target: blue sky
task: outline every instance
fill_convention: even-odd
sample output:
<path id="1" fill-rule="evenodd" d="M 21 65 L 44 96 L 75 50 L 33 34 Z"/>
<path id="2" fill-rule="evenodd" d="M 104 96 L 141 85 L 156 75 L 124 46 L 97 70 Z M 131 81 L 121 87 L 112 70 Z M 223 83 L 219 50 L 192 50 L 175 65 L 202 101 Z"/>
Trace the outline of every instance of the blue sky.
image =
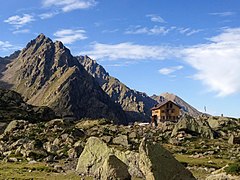
<path id="1" fill-rule="evenodd" d="M 240 117 L 240 25 L 239 21 L 240 15 L 240 0 L 183 0 L 120 0 L 61 0 L 10 0 L 1 2 L 0 11 L 0 56 L 8 55 L 15 50 L 23 48 L 27 42 L 36 37 L 40 32 L 54 40 L 61 40 L 71 51 L 73 55 L 88 55 L 96 60 L 107 69 L 109 73 L 133 89 L 145 92 L 149 95 L 167 92 L 175 93 L 193 106 L 202 111 L 204 106 L 208 107 L 207 112 L 216 115 L 223 114 L 227 116 Z"/>

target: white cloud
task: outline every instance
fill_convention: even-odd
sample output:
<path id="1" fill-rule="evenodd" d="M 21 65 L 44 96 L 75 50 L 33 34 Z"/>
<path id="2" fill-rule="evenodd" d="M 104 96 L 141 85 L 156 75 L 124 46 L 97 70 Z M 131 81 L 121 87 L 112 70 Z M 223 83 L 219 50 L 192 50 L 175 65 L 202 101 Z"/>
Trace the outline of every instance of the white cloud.
<path id="1" fill-rule="evenodd" d="M 192 47 L 186 48 L 182 50 L 182 58 L 194 68 L 198 71 L 194 76 L 195 79 L 200 80 L 209 87 L 211 91 L 217 92 L 219 96 L 225 96 L 236 93 L 240 93 L 240 70 L 240 28 L 236 28 L 234 29 L 226 29 L 220 34 L 211 38 L 209 38 L 210 42 L 209 43 L 197 45 Z"/>
<path id="2" fill-rule="evenodd" d="M 6 51 L 6 52 L 20 49 L 22 47 L 12 45 L 10 42 L 6 41 L 1 41 L 0 39 L 0 51 Z"/>
<path id="3" fill-rule="evenodd" d="M 54 12 L 50 12 L 41 14 L 38 16 L 42 19 L 48 19 L 53 17 L 58 14 L 60 13 L 56 11 Z"/>
<path id="4" fill-rule="evenodd" d="M 23 16 L 19 16 L 19 15 L 12 16 L 5 20 L 3 21 L 7 23 L 8 23 L 12 25 L 18 29 L 23 26 L 33 21 L 35 21 L 34 17 L 32 15 L 28 14 L 23 14 Z"/>
<path id="5" fill-rule="evenodd" d="M 22 30 L 17 30 L 13 31 L 13 34 L 22 34 L 29 33 L 31 31 L 28 29 L 20 29 Z"/>
<path id="6" fill-rule="evenodd" d="M 165 75 L 169 75 L 179 70 L 183 69 L 183 66 L 172 66 L 174 67 L 169 67 L 160 69 L 159 72 L 161 74 Z"/>
<path id="7" fill-rule="evenodd" d="M 67 12 L 79 9 L 87 9 L 96 5 L 98 3 L 94 0 L 43 0 L 42 2 L 44 7 L 49 7 L 54 6 L 60 8 L 63 12 Z"/>
<path id="8" fill-rule="evenodd" d="M 208 13 L 211 15 L 219 16 L 223 17 L 235 15 L 237 13 L 233 12 L 227 11 L 225 12 L 220 12 Z"/>
<path id="9" fill-rule="evenodd" d="M 134 44 L 130 42 L 123 42 L 125 43 L 114 44 L 110 44 L 94 43 L 92 46 L 92 50 L 90 51 L 81 52 L 81 54 L 86 54 L 96 59 L 119 60 L 117 59 L 134 60 L 147 60 L 145 59 L 154 60 L 162 60 L 168 57 L 170 57 L 174 50 L 172 48 L 165 46 L 149 46 Z"/>
<path id="10" fill-rule="evenodd" d="M 148 16 L 151 20 L 153 22 L 166 23 L 166 22 L 163 18 L 158 15 L 154 14 L 148 14 L 150 15 L 146 15 L 147 18 Z"/>
<path id="11" fill-rule="evenodd" d="M 168 28 L 161 26 L 155 26 L 152 28 L 137 26 L 135 26 L 133 27 L 128 28 L 125 32 L 125 34 L 140 34 L 155 35 L 165 35 L 174 28 Z"/>
<path id="12" fill-rule="evenodd" d="M 200 80 L 204 84 L 209 91 L 216 92 L 218 96 L 225 96 L 240 92 L 240 28 L 230 28 L 222 30 L 223 32 L 213 37 L 209 38 L 207 43 L 200 44 L 188 47 L 173 47 L 159 45 L 159 46 L 140 45 L 128 42 L 117 44 L 106 44 L 96 43 L 92 45 L 92 50 L 81 53 L 86 54 L 100 60 L 102 59 L 111 60 L 124 60 L 123 62 L 127 60 L 137 61 L 148 60 L 163 60 L 178 59 L 189 64 L 193 68 L 197 71 L 193 76 L 195 80 Z M 166 74 L 172 72 L 166 69 L 161 71 L 161 72 Z"/>
<path id="13" fill-rule="evenodd" d="M 87 39 L 87 36 L 85 35 L 86 31 L 81 29 L 74 30 L 72 29 L 64 29 L 60 30 L 54 33 L 55 38 L 56 36 L 55 40 L 58 40 L 66 44 L 72 44 L 74 42 L 81 40 Z"/>

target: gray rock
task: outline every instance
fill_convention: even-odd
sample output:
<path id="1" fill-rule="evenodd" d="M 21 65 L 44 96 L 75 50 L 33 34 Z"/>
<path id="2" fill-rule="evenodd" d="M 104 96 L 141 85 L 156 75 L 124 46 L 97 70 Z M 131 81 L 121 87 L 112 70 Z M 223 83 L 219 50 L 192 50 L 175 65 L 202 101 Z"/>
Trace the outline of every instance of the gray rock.
<path id="1" fill-rule="evenodd" d="M 81 174 L 92 175 L 98 178 L 102 177 L 101 176 L 100 172 L 101 173 L 100 169 L 101 169 L 103 165 L 105 160 L 107 159 L 109 155 L 114 155 L 119 159 L 125 164 L 128 166 L 128 170 L 132 177 L 140 176 L 142 174 L 138 167 L 138 158 L 139 160 L 138 153 L 137 153 L 129 151 L 124 152 L 113 148 L 108 147 L 107 144 L 98 138 L 94 137 L 90 137 L 87 142 L 82 153 L 81 154 L 78 160 L 76 171 Z"/>
<path id="2" fill-rule="evenodd" d="M 112 142 L 115 144 L 121 145 L 125 147 L 127 147 L 129 145 L 127 136 L 125 135 L 120 135 L 116 137 L 115 137 Z"/>
<path id="3" fill-rule="evenodd" d="M 108 143 L 112 140 L 112 137 L 110 136 L 104 136 L 100 138 L 105 142 Z"/>
<path id="4" fill-rule="evenodd" d="M 129 134 L 129 138 L 132 139 L 136 138 L 137 137 L 137 133 L 136 132 L 132 132 Z"/>
<path id="5" fill-rule="evenodd" d="M 14 120 L 10 122 L 7 127 L 4 131 L 5 135 L 7 133 L 9 133 L 15 130 L 16 129 L 22 129 L 27 123 L 28 125 L 28 122 L 23 120 Z"/>
<path id="6" fill-rule="evenodd" d="M 55 144 L 54 146 L 51 142 L 47 142 L 45 143 L 44 143 L 43 147 L 47 152 L 54 153 L 59 149 Z"/>
<path id="7" fill-rule="evenodd" d="M 198 119 L 193 118 L 189 116 L 183 116 L 175 126 L 172 132 L 171 136 L 173 137 L 177 135 L 179 131 L 184 131 L 193 135 L 198 136 L 204 137 L 207 138 L 214 139 L 214 133 L 210 126 L 208 124 L 205 120 L 200 118 Z"/>
<path id="8" fill-rule="evenodd" d="M 165 149 L 159 144 L 155 143 L 151 143 L 149 142 L 144 138 L 141 143 L 139 149 L 140 158 L 139 161 L 139 166 L 142 172 L 147 180 L 195 180 L 195 179 L 191 173 L 191 172 L 184 168 L 184 166 L 173 157 L 170 152 L 169 152 Z"/>
<path id="9" fill-rule="evenodd" d="M 114 180 L 130 180 L 131 178 L 131 177 L 128 171 L 128 166 L 125 164 L 119 159 L 114 155 L 109 155 L 107 159 L 105 161 L 101 169 L 100 168 L 101 179 L 105 180 L 109 179 Z"/>
<path id="10" fill-rule="evenodd" d="M 240 137 L 236 137 L 233 135 L 231 135 L 228 141 L 229 144 L 240 144 Z"/>

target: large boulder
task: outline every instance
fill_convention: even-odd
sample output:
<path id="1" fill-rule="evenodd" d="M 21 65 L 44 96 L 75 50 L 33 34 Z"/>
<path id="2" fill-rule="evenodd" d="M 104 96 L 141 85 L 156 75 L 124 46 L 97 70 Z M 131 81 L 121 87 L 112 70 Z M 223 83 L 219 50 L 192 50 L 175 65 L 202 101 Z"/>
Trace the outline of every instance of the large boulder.
<path id="1" fill-rule="evenodd" d="M 105 161 L 100 171 L 101 171 L 101 179 L 108 180 L 106 179 L 117 180 L 130 180 L 131 178 L 131 176 L 128 171 L 128 166 L 125 164 L 119 159 L 114 155 L 109 155 L 107 159 Z"/>
<path id="2" fill-rule="evenodd" d="M 184 166 L 179 162 L 165 149 L 159 144 L 157 144 L 149 142 L 144 138 L 141 143 L 139 149 L 139 156 L 140 154 L 139 165 L 140 169 L 147 180 L 195 180 L 194 176 L 191 173 L 191 172 L 184 168 Z"/>
<path id="3" fill-rule="evenodd" d="M 173 180 L 193 180 L 195 179 L 189 171 L 185 169 L 183 165 L 176 160 L 174 158 L 170 153 L 158 144 L 149 143 L 144 139 L 141 144 L 139 149 L 139 153 L 131 151 L 121 151 L 115 148 L 108 147 L 107 144 L 98 138 L 94 137 L 90 137 L 87 142 L 84 149 L 79 158 L 76 170 L 79 174 L 89 175 L 93 176 L 98 179 L 110 179 L 107 177 L 112 177 L 116 179 L 128 179 L 130 174 L 132 178 L 137 177 L 143 178 L 149 180 L 166 180 L 164 179 Z"/>
<path id="4" fill-rule="evenodd" d="M 214 139 L 214 132 L 209 125 L 204 119 L 199 118 L 197 119 L 190 116 L 183 116 L 175 126 L 173 130 L 171 135 L 172 137 L 177 135 L 179 131 L 184 131 L 188 134 L 194 135 L 195 136 L 199 136 L 207 138 Z"/>
<path id="5" fill-rule="evenodd" d="M 105 143 L 100 139 L 96 137 L 90 137 L 87 142 L 84 149 L 79 158 L 77 166 L 76 171 L 82 174 L 95 176 L 96 178 L 100 178 L 102 173 L 103 174 L 108 172 L 102 172 L 101 169 L 102 168 L 105 161 L 110 155 L 114 155 L 125 164 L 128 168 L 129 173 L 134 177 L 138 177 L 142 175 L 138 167 L 138 153 L 127 151 L 126 152 L 118 150 L 117 149 L 108 147 L 106 143 Z"/>

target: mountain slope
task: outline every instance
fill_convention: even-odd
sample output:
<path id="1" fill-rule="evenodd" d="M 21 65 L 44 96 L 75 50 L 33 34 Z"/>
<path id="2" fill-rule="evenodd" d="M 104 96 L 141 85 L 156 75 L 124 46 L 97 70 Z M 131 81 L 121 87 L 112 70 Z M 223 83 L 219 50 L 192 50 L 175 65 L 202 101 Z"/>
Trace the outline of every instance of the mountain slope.
<path id="1" fill-rule="evenodd" d="M 159 103 L 165 100 L 169 100 L 174 102 L 182 107 L 182 113 L 185 113 L 190 115 L 194 117 L 201 116 L 199 115 L 203 114 L 196 109 L 190 105 L 186 102 L 176 95 L 168 93 L 162 93 L 162 94 L 158 96 L 156 95 L 151 96 L 151 98 L 158 102 Z"/>
<path id="2" fill-rule="evenodd" d="M 87 56 L 78 56 L 77 58 L 79 61 L 84 67 L 96 80 L 105 92 L 110 96 L 112 100 L 121 105 L 123 109 L 126 113 L 131 121 L 149 121 L 151 114 L 150 110 L 157 102 L 149 97 L 144 93 L 133 90 L 128 87 L 122 83 L 117 79 L 109 75 L 104 68 L 100 65 L 94 60 L 93 60 Z"/>
<path id="3" fill-rule="evenodd" d="M 83 117 L 96 118 L 108 118 L 113 120 L 117 123 L 126 123 L 125 115 L 120 106 L 111 101 L 107 94 L 103 91 L 95 81 L 85 70 L 78 60 L 72 56 L 69 50 L 62 43 L 58 41 L 54 43 L 53 41 L 42 34 L 40 34 L 37 38 L 28 43 L 26 47 L 21 52 L 18 57 L 14 59 L 11 63 L 7 65 L 7 69 L 3 73 L 2 81 L 21 94 L 27 102 L 34 105 L 51 107 L 58 115 L 66 117 L 83 118 Z"/>

